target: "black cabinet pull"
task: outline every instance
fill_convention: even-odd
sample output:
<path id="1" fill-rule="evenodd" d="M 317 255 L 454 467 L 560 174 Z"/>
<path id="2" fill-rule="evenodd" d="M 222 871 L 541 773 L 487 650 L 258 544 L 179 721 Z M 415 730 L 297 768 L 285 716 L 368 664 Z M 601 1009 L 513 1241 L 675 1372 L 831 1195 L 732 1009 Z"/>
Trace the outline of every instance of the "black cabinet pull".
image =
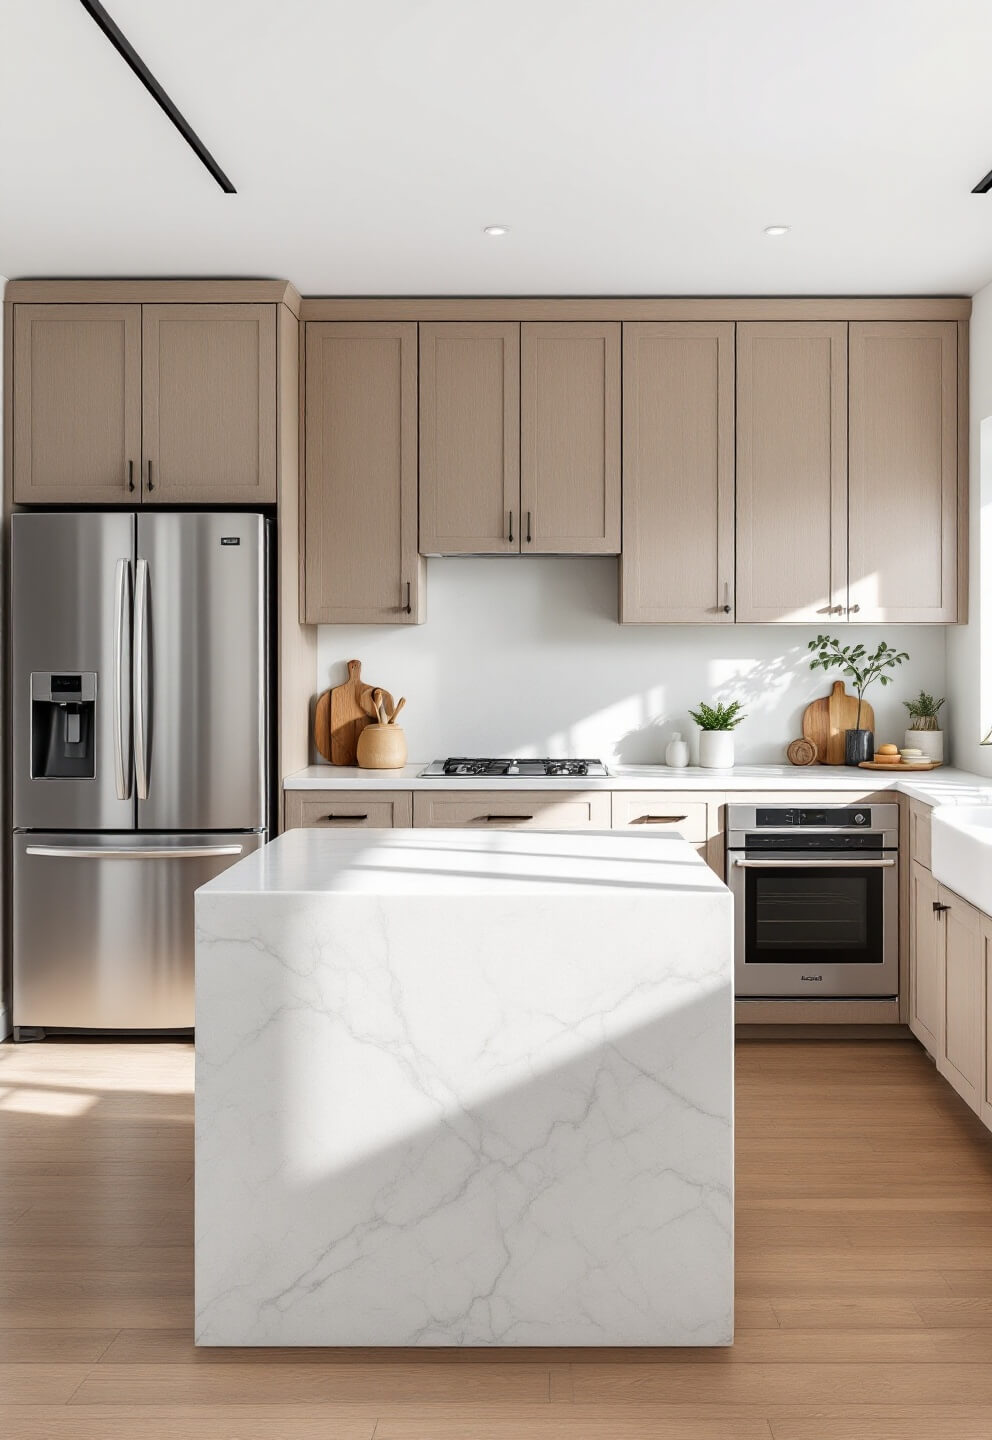
<path id="1" fill-rule="evenodd" d="M 149 493 L 155 489 L 152 475 L 152 461 L 149 459 L 147 467 L 147 486 Z"/>
<path id="2" fill-rule="evenodd" d="M 532 814 L 489 814 L 484 816 L 478 817 L 487 823 L 498 822 L 529 821 L 535 818 Z"/>
<path id="3" fill-rule="evenodd" d="M 527 515 L 527 527 L 526 540 L 527 544 L 532 543 L 531 524 L 531 511 L 528 510 Z"/>
<path id="4" fill-rule="evenodd" d="M 951 909 L 950 905 L 938 902 L 932 902 L 932 908 L 934 913 L 940 914 Z"/>
<path id="5" fill-rule="evenodd" d="M 406 581 L 406 598 L 405 613 L 409 615 L 412 614 L 412 604 L 411 581 Z"/>
<path id="6" fill-rule="evenodd" d="M 329 822 L 341 822 L 364 821 L 369 818 L 367 813 L 361 814 L 328 814 L 323 817 L 324 821 Z"/>
<path id="7" fill-rule="evenodd" d="M 134 477 L 133 476 L 133 460 L 128 460 L 127 465 L 127 487 L 129 492 L 133 493 L 135 489 Z"/>
<path id="8" fill-rule="evenodd" d="M 509 512 L 508 541 L 509 543 L 513 543 L 514 538 L 513 529 L 513 512 L 511 508 Z"/>

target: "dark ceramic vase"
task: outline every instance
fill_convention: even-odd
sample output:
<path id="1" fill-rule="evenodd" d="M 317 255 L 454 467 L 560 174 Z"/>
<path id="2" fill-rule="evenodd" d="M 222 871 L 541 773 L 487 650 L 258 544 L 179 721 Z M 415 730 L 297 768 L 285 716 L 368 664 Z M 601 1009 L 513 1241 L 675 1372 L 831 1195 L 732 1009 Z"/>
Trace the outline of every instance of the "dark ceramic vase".
<path id="1" fill-rule="evenodd" d="M 845 763 L 849 766 L 855 766 L 864 761 L 871 761 L 874 757 L 874 736 L 872 730 L 862 729 L 847 729 L 845 733 Z"/>

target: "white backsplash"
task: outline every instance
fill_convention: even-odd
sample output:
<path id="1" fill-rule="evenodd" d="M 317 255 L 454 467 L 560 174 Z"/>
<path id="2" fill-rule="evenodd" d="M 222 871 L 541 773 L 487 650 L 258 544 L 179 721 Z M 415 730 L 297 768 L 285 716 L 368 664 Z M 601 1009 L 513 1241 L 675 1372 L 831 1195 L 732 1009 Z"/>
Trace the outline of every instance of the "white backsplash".
<path id="1" fill-rule="evenodd" d="M 364 678 L 408 698 L 403 717 L 411 761 L 454 755 L 572 755 L 630 764 L 661 764 L 671 732 L 680 729 L 689 739 L 695 761 L 697 733 L 686 712 L 700 700 L 742 698 L 749 715 L 737 732 L 737 759 L 743 763 L 783 763 L 787 743 L 800 734 L 804 705 L 828 691 L 835 674 L 808 670 L 807 644 L 818 628 L 802 626 L 619 626 L 617 622 L 617 562 L 614 558 L 528 557 L 434 559 L 428 562 L 427 621 L 423 626 L 323 626 L 318 633 L 318 685 L 322 689 L 345 681 L 348 658 L 362 659 Z M 824 624 L 821 630 L 874 646 L 880 638 L 909 652 L 910 658 L 886 689 L 876 684 L 868 695 L 876 713 L 878 741 L 902 741 L 907 715 L 901 702 L 923 688 L 945 694 L 946 630 L 939 626 L 849 626 Z"/>

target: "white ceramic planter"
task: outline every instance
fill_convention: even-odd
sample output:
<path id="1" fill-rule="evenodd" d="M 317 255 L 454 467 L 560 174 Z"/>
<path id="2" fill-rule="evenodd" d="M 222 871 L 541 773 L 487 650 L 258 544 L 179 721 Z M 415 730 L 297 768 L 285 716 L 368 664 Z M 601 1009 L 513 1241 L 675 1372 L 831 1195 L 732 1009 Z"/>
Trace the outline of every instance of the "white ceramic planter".
<path id="1" fill-rule="evenodd" d="M 733 731 L 700 731 L 699 748 L 699 763 L 702 768 L 719 769 L 729 769 L 733 767 L 735 755 Z"/>
<path id="2" fill-rule="evenodd" d="M 942 762 L 944 758 L 944 735 L 942 731 L 923 731 L 910 729 L 905 732 L 905 739 L 904 743 L 907 748 L 915 747 L 922 751 L 924 758 L 933 761 Z"/>

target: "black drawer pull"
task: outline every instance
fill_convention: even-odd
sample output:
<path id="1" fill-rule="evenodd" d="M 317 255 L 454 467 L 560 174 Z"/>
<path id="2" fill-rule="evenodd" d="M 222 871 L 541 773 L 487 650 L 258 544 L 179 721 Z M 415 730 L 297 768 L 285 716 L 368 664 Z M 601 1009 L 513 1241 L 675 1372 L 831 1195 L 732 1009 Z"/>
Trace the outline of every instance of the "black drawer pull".
<path id="1" fill-rule="evenodd" d="M 331 822 L 363 821 L 369 818 L 366 812 L 362 814 L 328 814 L 323 817 L 324 821 Z"/>
<path id="2" fill-rule="evenodd" d="M 654 815 L 648 814 L 640 817 L 631 823 L 638 824 L 665 824 L 685 822 L 689 816 L 683 815 Z"/>
<path id="3" fill-rule="evenodd" d="M 488 823 L 495 822 L 528 821 L 535 819 L 534 814 L 489 814 L 477 818 L 481 819 Z"/>

